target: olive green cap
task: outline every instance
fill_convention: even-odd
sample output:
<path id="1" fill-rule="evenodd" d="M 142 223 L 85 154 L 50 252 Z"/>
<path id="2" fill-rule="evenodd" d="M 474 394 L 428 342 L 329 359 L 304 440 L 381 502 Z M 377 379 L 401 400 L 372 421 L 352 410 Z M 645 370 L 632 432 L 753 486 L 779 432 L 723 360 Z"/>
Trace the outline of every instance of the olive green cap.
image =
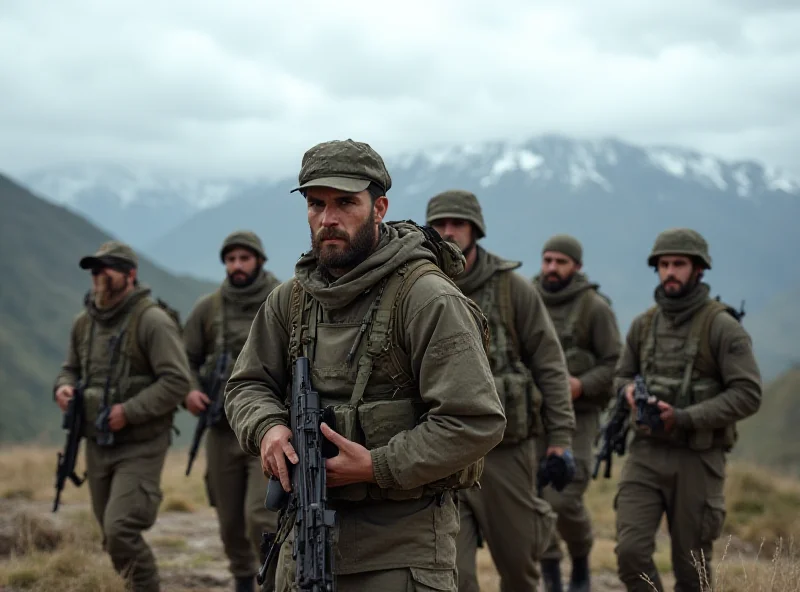
<path id="1" fill-rule="evenodd" d="M 137 256 L 131 247 L 126 244 L 115 240 L 104 242 L 95 254 L 82 257 L 79 262 L 79 266 L 83 269 L 93 269 L 99 267 L 104 267 L 127 266 L 133 268 L 138 268 L 138 260 Z"/>
<path id="2" fill-rule="evenodd" d="M 448 218 L 465 219 L 474 224 L 478 231 L 478 238 L 486 237 L 486 227 L 479 202 L 475 194 L 465 190 L 454 189 L 442 192 L 431 198 L 427 204 L 426 219 L 428 225 L 437 220 Z"/>
<path id="3" fill-rule="evenodd" d="M 299 186 L 290 191 L 294 192 L 313 187 L 328 187 L 351 193 L 356 193 L 366 190 L 370 183 L 375 183 L 386 192 L 392 187 L 391 178 L 381 156 L 367 144 L 349 139 L 342 141 L 338 140 L 320 143 L 306 151 L 303 157 L 298 178 Z"/>
<path id="4" fill-rule="evenodd" d="M 558 234 L 549 238 L 545 243 L 542 250 L 542 254 L 548 251 L 553 251 L 561 253 L 569 257 L 578 264 L 582 266 L 582 245 L 578 239 L 568 234 Z"/>
<path id="5" fill-rule="evenodd" d="M 257 255 L 266 261 L 267 257 L 260 239 L 254 232 L 246 230 L 237 230 L 230 234 L 224 239 L 220 252 L 220 258 L 224 263 L 224 258 L 227 252 L 233 248 L 240 247 L 253 251 Z"/>
<path id="6" fill-rule="evenodd" d="M 660 256 L 665 255 L 682 255 L 698 258 L 706 269 L 711 269 L 711 259 L 707 242 L 697 231 L 687 228 L 672 228 L 663 231 L 657 236 L 648 259 L 648 265 L 655 267 Z"/>

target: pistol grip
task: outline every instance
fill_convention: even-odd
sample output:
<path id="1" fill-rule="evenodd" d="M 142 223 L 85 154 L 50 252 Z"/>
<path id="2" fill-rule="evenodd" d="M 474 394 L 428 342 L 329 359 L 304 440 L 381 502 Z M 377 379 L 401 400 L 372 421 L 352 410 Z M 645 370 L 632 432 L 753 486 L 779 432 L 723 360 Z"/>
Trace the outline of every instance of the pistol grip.
<path id="1" fill-rule="evenodd" d="M 272 476 L 269 478 L 264 507 L 271 511 L 277 511 L 284 507 L 288 499 L 289 495 L 283 488 L 278 477 Z"/>

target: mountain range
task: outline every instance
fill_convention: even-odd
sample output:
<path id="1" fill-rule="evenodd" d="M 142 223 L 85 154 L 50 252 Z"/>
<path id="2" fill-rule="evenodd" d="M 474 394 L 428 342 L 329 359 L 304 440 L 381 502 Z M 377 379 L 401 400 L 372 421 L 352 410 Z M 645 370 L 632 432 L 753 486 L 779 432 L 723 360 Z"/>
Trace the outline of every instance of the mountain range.
<path id="1" fill-rule="evenodd" d="M 90 275 L 77 265 L 81 257 L 95 252 L 100 245 L 112 237 L 83 218 L 59 206 L 39 199 L 7 177 L 0 175 L 0 275 L 2 282 L 0 293 L 0 382 L 3 386 L 3 394 L 0 398 L 0 440 L 48 439 L 60 433 L 59 411 L 52 399 L 52 384 L 66 353 L 73 318 L 81 309 L 84 295 L 91 285 Z M 142 283 L 151 287 L 154 296 L 161 297 L 185 317 L 199 296 L 214 289 L 216 284 L 188 277 L 171 274 L 144 257 L 140 257 L 139 276 Z"/>
<path id="2" fill-rule="evenodd" d="M 520 271 L 529 276 L 536 274 L 541 245 L 551 233 L 570 232 L 584 243 L 586 271 L 614 301 L 622 328 L 651 302 L 656 281 L 645 260 L 657 233 L 670 226 L 692 226 L 709 240 L 714 265 L 706 278 L 715 292 L 736 306 L 745 299 L 749 313 L 755 313 L 784 292 L 800 288 L 800 260 L 794 256 L 800 244 L 795 222 L 800 218 L 800 183 L 772 167 L 752 161 L 729 162 L 689 149 L 667 146 L 639 146 L 613 139 L 584 140 L 546 134 L 521 143 L 497 142 L 437 147 L 385 158 L 393 180 L 388 218 L 424 221 L 426 201 L 437 192 L 456 187 L 475 191 L 481 202 L 489 231 L 483 246 L 505 257 L 524 262 Z M 224 236 L 238 228 L 250 228 L 260 234 L 269 256 L 268 266 L 283 280 L 291 276 L 296 259 L 310 245 L 303 198 L 288 191 L 297 182 L 294 174 L 273 181 L 262 179 L 181 182 L 151 174 L 124 174 L 125 169 L 95 170 L 87 167 L 42 169 L 22 179 L 32 190 L 102 223 L 111 233 L 123 237 L 171 271 L 216 280 L 223 274 L 217 253 Z M 99 198 L 118 186 L 115 199 Z"/>
<path id="3" fill-rule="evenodd" d="M 488 234 L 482 245 L 502 256 L 524 262 L 519 271 L 529 277 L 536 273 L 542 243 L 553 233 L 570 232 L 584 243 L 585 271 L 611 299 L 623 333 L 634 316 L 650 305 L 657 279 L 645 262 L 657 232 L 672 226 L 690 226 L 702 232 L 710 244 L 714 267 L 705 276 L 714 293 L 735 306 L 746 300 L 745 327 L 750 331 L 765 380 L 773 379 L 799 360 L 800 318 L 794 305 L 800 298 L 800 263 L 795 256 L 800 246 L 796 223 L 800 216 L 800 183 L 774 169 L 756 162 L 729 162 L 684 148 L 637 146 L 614 139 L 587 141 L 550 135 L 515 144 L 504 142 L 451 146 L 386 157 L 393 180 L 388 218 L 424 221 L 427 200 L 438 191 L 457 187 L 474 191 L 482 203 Z M 26 439 L 43 433 L 43 424 L 56 425 L 50 384 L 64 355 L 71 319 L 78 310 L 89 280 L 76 261 L 113 235 L 131 243 L 141 255 L 143 280 L 185 316 L 198 295 L 213 289 L 224 275 L 217 253 L 224 236 L 238 228 L 251 228 L 261 236 L 269 257 L 267 267 L 284 280 L 292 276 L 295 260 L 310 245 L 303 198 L 288 191 L 297 183 L 295 173 L 278 179 L 199 179 L 124 167 L 80 164 L 44 168 L 22 177 L 19 183 L 0 176 L 0 266 L 5 287 L 0 293 L 0 372 L 6 390 L 0 401 L 0 439 Z"/>

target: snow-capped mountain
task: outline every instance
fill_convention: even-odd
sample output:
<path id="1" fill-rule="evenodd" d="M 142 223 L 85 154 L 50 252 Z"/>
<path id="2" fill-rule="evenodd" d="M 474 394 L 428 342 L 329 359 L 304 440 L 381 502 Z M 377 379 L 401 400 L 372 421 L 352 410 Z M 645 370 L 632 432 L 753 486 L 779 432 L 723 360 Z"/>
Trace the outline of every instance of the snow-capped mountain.
<path id="1" fill-rule="evenodd" d="M 484 245 L 505 257 L 523 261 L 522 274 L 536 274 L 541 245 L 551 233 L 574 233 L 584 244 L 587 271 L 619 305 L 621 326 L 652 300 L 653 274 L 644 262 L 657 232 L 672 226 L 690 226 L 702 232 L 709 242 L 715 269 L 708 275 L 714 289 L 733 302 L 745 299 L 751 307 L 764 304 L 777 290 L 799 282 L 800 264 L 794 254 L 800 250 L 800 235 L 795 228 L 800 217 L 800 181 L 758 161 L 730 162 L 686 148 L 666 146 L 638 146 L 612 139 L 586 141 L 546 134 L 521 143 L 495 142 L 427 148 L 415 152 L 384 156 L 393 180 L 388 218 L 424 221 L 426 202 L 437 192 L 454 187 L 474 191 L 480 199 L 488 229 Z M 222 239 L 234 229 L 248 228 L 260 233 L 270 259 L 266 265 L 284 279 L 292 276 L 295 260 L 310 244 L 303 199 L 288 192 L 296 182 L 296 171 L 288 171 L 284 180 L 272 183 L 253 179 L 215 180 L 176 179 L 138 171 L 74 167 L 43 171 L 25 180 L 43 195 L 68 203 L 173 271 L 219 280 L 223 273 L 217 254 Z"/>
<path id="2" fill-rule="evenodd" d="M 199 179 L 138 167 L 109 164 L 64 164 L 40 169 L 22 177 L 21 181 L 35 193 L 84 215 L 94 222 L 137 247 L 156 239 L 203 209 L 219 205 L 248 186 L 248 181 L 237 179 Z"/>

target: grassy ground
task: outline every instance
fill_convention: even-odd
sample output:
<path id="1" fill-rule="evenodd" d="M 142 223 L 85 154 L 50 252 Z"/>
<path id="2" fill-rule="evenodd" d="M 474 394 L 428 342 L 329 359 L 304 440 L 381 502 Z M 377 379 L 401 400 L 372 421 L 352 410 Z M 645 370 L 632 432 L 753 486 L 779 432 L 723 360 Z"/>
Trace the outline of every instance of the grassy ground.
<path id="1" fill-rule="evenodd" d="M 56 450 L 19 446 L 0 448 L 0 568 L 0 590 L 95 590 L 112 592 L 125 589 L 123 580 L 114 572 L 106 555 L 101 552 L 100 534 L 90 510 L 87 485 L 77 488 L 68 483 L 63 493 L 60 512 L 51 514 Z M 729 465 L 726 493 L 728 511 L 725 534 L 718 542 L 712 572 L 706 576 L 716 589 L 737 592 L 769 590 L 775 592 L 800 591 L 800 564 L 792 539 L 800 530 L 800 483 L 747 464 Z M 157 524 L 146 535 L 155 550 L 167 590 L 229 590 L 230 581 L 213 511 L 207 505 L 203 484 L 204 460 L 200 454 L 190 477 L 185 477 L 186 450 L 171 450 L 163 476 L 164 500 Z M 615 574 L 613 497 L 616 487 L 616 471 L 610 480 L 597 479 L 590 487 L 586 502 L 595 522 L 596 543 L 591 557 L 595 591 L 607 592 L 623 589 Z M 668 588 L 672 587 L 669 541 L 663 524 L 657 540 L 656 563 Z M 478 557 L 482 590 L 493 592 L 498 590 L 498 580 L 488 550 L 483 548 Z"/>

